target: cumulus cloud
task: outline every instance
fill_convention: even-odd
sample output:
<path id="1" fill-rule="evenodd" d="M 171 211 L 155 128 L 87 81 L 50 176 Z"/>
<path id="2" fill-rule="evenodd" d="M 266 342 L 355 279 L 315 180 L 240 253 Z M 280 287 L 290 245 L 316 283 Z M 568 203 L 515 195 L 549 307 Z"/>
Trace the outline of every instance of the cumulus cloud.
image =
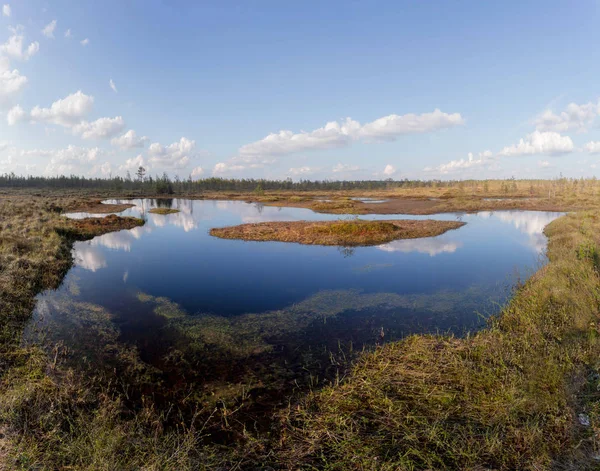
<path id="1" fill-rule="evenodd" d="M 85 40 L 80 41 L 80 44 L 85 47 L 86 46 L 89 44 L 89 39 L 87 38 L 83 39 Z"/>
<path id="2" fill-rule="evenodd" d="M 545 160 L 539 160 L 538 163 L 538 167 L 541 168 L 550 168 L 554 166 L 549 161 Z"/>
<path id="3" fill-rule="evenodd" d="M 5 17 L 10 17 L 11 15 L 11 9 L 10 4 L 4 4 L 2 8 L 2 15 Z"/>
<path id="4" fill-rule="evenodd" d="M 90 175 L 101 175 L 105 177 L 111 175 L 112 173 L 112 167 L 111 163 L 108 161 L 98 165 L 94 165 L 94 166 L 90 172 Z"/>
<path id="5" fill-rule="evenodd" d="M 242 165 L 235 164 L 223 162 L 219 162 L 214 166 L 213 170 L 213 174 L 217 175 L 231 172 L 240 171 L 246 169 L 246 166 Z"/>
<path id="6" fill-rule="evenodd" d="M 25 40 L 22 28 L 11 28 L 12 34 L 6 42 L 0 45 L 0 53 L 10 58 L 22 60 L 27 60 L 37 53 L 39 50 L 39 43 L 36 41 L 31 43 L 24 49 Z"/>
<path id="7" fill-rule="evenodd" d="M 150 145 L 148 150 L 149 160 L 155 166 L 168 168 L 179 169 L 186 167 L 197 154 L 195 150 L 196 145 L 195 141 L 182 137 L 179 141 L 165 147 L 159 143 L 154 143 Z"/>
<path id="8" fill-rule="evenodd" d="M 56 101 L 48 108 L 41 108 L 37 105 L 31 112 L 31 117 L 35 121 L 61 125 L 67 127 L 72 127 L 81 122 L 83 118 L 87 116 L 92 111 L 94 98 L 79 91 Z"/>
<path id="9" fill-rule="evenodd" d="M 21 91 L 28 81 L 27 77 L 21 75 L 17 69 L 11 70 L 2 70 L 2 59 L 0 56 L 0 106 L 4 106 L 13 101 L 13 97 Z"/>
<path id="10" fill-rule="evenodd" d="M 511 146 L 505 147 L 500 151 L 499 155 L 504 156 L 511 156 L 534 155 L 540 154 L 555 155 L 569 153 L 574 150 L 574 146 L 573 142 L 569 136 L 563 136 L 556 132 L 542 132 L 537 130 L 532 133 L 527 135 L 525 139 L 520 139 L 519 143 Z"/>
<path id="11" fill-rule="evenodd" d="M 52 22 L 47 25 L 43 28 L 42 33 L 45 37 L 49 38 L 54 39 L 54 32 L 56 28 L 57 24 L 57 20 L 53 20 Z"/>
<path id="12" fill-rule="evenodd" d="M 72 34 L 71 29 L 67 29 L 64 34 L 64 37 L 67 38 L 71 38 L 72 36 Z"/>
<path id="13" fill-rule="evenodd" d="M 579 105 L 575 103 L 570 103 L 565 110 L 557 114 L 550 110 L 546 110 L 534 119 L 534 124 L 539 131 L 546 131 L 563 132 L 573 130 L 581 132 L 587 131 L 587 127 L 591 124 L 600 112 L 600 102 L 596 103 L 589 102 L 585 104 Z"/>
<path id="14" fill-rule="evenodd" d="M 384 169 L 383 174 L 389 177 L 390 177 L 395 174 L 397 170 L 396 169 L 395 167 L 389 164 L 388 163 Z"/>
<path id="15" fill-rule="evenodd" d="M 449 114 L 436 109 L 434 112 L 421 114 L 391 115 L 380 118 L 372 122 L 362 125 L 357 121 L 348 118 L 340 123 L 336 121 L 328 122 L 324 127 L 308 132 L 295 133 L 288 130 L 283 130 L 277 133 L 273 133 L 258 141 L 242 146 L 239 150 L 240 156 L 285 155 L 305 151 L 342 147 L 356 140 L 394 140 L 402 135 L 431 132 L 464 124 L 463 119 L 459 113 Z"/>
<path id="16" fill-rule="evenodd" d="M 147 171 L 148 168 L 142 155 L 141 154 L 133 158 L 127 159 L 125 163 L 119 167 L 119 171 L 125 172 L 129 171 L 130 173 L 137 170 L 140 166 L 145 167 Z"/>
<path id="17" fill-rule="evenodd" d="M 14 162 L 31 162 L 35 160 L 47 162 L 44 172 L 48 175 L 67 174 L 77 173 L 82 174 L 88 173 L 91 167 L 102 153 L 100 149 L 96 148 L 86 148 L 69 145 L 65 148 L 45 150 L 41 149 L 23 150 L 25 149 L 12 148 L 8 149 L 9 159 L 13 159 Z"/>
<path id="18" fill-rule="evenodd" d="M 360 170 L 360 167 L 355 165 L 346 164 L 338 163 L 332 169 L 333 173 L 347 172 L 345 173 L 355 172 Z"/>
<path id="19" fill-rule="evenodd" d="M 149 138 L 145 136 L 138 137 L 134 130 L 129 130 L 124 134 L 111 140 L 111 144 L 124 150 L 129 149 L 138 148 L 142 148 L 149 140 Z"/>
<path id="20" fill-rule="evenodd" d="M 4 159 L 0 160 L 0 172 L 13 172 L 11 171 L 22 173 L 24 172 L 28 174 L 32 171 L 36 169 L 37 166 L 35 164 L 23 163 L 23 159 L 16 157 L 13 155 L 9 155 Z M 2 145 L 0 142 L 0 151 L 2 151 Z"/>
<path id="21" fill-rule="evenodd" d="M 600 141 L 592 141 L 585 144 L 584 148 L 587 152 L 591 154 L 595 154 L 600 153 Z"/>
<path id="22" fill-rule="evenodd" d="M 45 173 L 49 175 L 62 174 L 69 174 L 78 171 L 84 173 L 87 169 L 87 165 L 95 162 L 100 154 L 100 149 L 96 148 L 83 148 L 70 145 L 66 148 L 53 151 L 47 152 L 50 156 L 50 161 L 46 167 Z"/>
<path id="23" fill-rule="evenodd" d="M 16 105 L 8 111 L 7 116 L 7 122 L 9 126 L 12 126 L 24 119 L 24 118 L 26 114 L 22 107 L 20 105 Z"/>
<path id="24" fill-rule="evenodd" d="M 299 176 L 312 174 L 316 170 L 308 166 L 302 166 L 304 167 L 291 168 L 287 171 L 290 175 Z"/>
<path id="25" fill-rule="evenodd" d="M 198 180 L 204 173 L 204 171 L 202 167 L 196 167 L 191 171 L 190 175 L 193 180 Z"/>
<path id="26" fill-rule="evenodd" d="M 490 165 L 493 161 L 491 160 L 493 155 L 491 151 L 487 150 L 476 155 L 472 153 L 468 153 L 467 158 L 454 160 L 436 167 L 427 167 L 423 170 L 430 172 L 436 172 L 444 174 L 459 172 L 468 169 Z"/>
<path id="27" fill-rule="evenodd" d="M 125 128 L 125 124 L 124 119 L 120 116 L 113 118 L 100 118 L 92 122 L 83 121 L 73 127 L 73 133 L 84 139 L 102 139 L 111 138 L 115 136 Z"/>
<path id="28" fill-rule="evenodd" d="M 112 90 L 116 93 L 118 93 L 117 87 L 116 86 L 114 82 L 111 77 L 111 79 L 109 81 L 109 85 Z"/>

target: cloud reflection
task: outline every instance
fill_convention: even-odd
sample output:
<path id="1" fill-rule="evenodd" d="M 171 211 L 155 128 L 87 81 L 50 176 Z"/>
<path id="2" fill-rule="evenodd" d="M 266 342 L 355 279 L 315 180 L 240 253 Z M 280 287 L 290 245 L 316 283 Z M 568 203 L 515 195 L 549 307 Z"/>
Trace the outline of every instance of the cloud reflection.
<path id="1" fill-rule="evenodd" d="M 498 219 L 504 222 L 512 224 L 516 229 L 523 233 L 528 235 L 529 239 L 528 243 L 536 252 L 541 253 L 546 249 L 547 240 L 543 232 L 545 227 L 551 222 L 561 216 L 563 213 L 551 212 L 533 212 L 511 211 L 502 211 L 493 213 Z"/>
<path id="2" fill-rule="evenodd" d="M 449 241 L 438 238 L 425 238 L 421 239 L 410 239 L 393 241 L 376 247 L 381 251 L 392 252 L 411 253 L 414 252 L 427 254 L 431 257 L 444 253 L 454 253 L 458 248 L 462 247 L 462 243 L 454 241 Z"/>
<path id="3" fill-rule="evenodd" d="M 95 272 L 98 270 L 107 266 L 106 260 L 102 251 L 90 242 L 82 242 L 77 244 L 74 250 L 74 255 L 75 265 L 89 271 Z"/>

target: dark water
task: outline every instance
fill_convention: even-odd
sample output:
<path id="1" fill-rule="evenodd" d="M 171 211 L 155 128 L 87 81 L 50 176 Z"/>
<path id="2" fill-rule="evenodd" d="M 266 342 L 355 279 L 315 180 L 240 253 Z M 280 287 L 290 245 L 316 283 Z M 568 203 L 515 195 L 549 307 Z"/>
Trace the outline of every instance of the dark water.
<path id="1" fill-rule="evenodd" d="M 459 334 L 481 327 L 489 315 L 497 313 L 517 282 L 528 277 L 544 263 L 545 238 L 542 228 L 561 214 L 525 211 L 481 212 L 477 214 L 447 214 L 431 216 L 363 216 L 367 219 L 425 219 L 462 220 L 468 225 L 437 237 L 393 242 L 379 246 L 349 249 L 280 243 L 223 240 L 209 236 L 209 228 L 252 222 L 292 220 L 336 220 L 341 216 L 317 214 L 305 209 L 265 207 L 260 205 L 226 201 L 140 200 L 122 215 L 144 216 L 147 220 L 146 226 L 110 234 L 74 245 L 75 264 L 60 289 L 40 295 L 28 338 L 66 346 L 72 359 L 92 367 L 123 367 L 124 355 L 161 377 L 164 385 L 191 384 L 220 386 L 234 384 L 279 384 L 275 390 L 298 380 L 297 370 L 311 371 L 311 361 L 319 366 L 314 370 L 324 374 L 324 351 L 333 365 L 332 352 L 340 350 L 340 345 L 360 346 L 392 340 L 413 332 L 451 332 Z M 158 205 L 181 209 L 179 213 L 165 216 L 146 213 Z"/>

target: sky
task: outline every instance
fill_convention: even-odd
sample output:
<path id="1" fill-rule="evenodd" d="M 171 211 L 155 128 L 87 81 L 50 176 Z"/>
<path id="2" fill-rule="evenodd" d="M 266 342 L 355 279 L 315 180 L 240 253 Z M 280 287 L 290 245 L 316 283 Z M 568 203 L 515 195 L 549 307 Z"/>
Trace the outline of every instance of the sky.
<path id="1" fill-rule="evenodd" d="M 307 179 L 429 179 L 589 177 L 600 175 L 600 1 L 458 1 L 282 1 L 87 0 L 0 0 L 0 173 L 47 175 L 71 174 L 100 177 L 133 174 L 141 164 L 152 175 L 165 173 L 183 178 L 248 177 Z"/>

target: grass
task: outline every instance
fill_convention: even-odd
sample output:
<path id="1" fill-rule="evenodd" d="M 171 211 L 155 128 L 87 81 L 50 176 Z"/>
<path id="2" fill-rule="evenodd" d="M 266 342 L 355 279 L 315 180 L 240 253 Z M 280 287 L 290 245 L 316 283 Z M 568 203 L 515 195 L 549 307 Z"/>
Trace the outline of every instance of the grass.
<path id="1" fill-rule="evenodd" d="M 177 209 L 161 208 L 154 208 L 149 211 L 149 213 L 154 214 L 164 215 L 175 214 L 180 212 L 181 211 Z"/>
<path id="2" fill-rule="evenodd" d="M 84 212 L 94 214 L 100 214 L 119 213 L 124 211 L 134 206 L 133 204 L 106 204 L 99 200 L 91 200 L 89 201 L 82 201 L 81 203 L 73 205 L 69 208 L 69 212 Z"/>
<path id="3" fill-rule="evenodd" d="M 555 209 L 593 208 L 560 218 L 547 227 L 549 264 L 525 283 L 502 313 L 492 320 L 488 329 L 467 337 L 417 335 L 381 346 L 360 356 L 347 376 L 301 397 L 291 397 L 288 407 L 281 407 L 267 435 L 246 428 L 236 432 L 226 448 L 206 440 L 205 419 L 187 419 L 156 407 L 149 396 L 132 403 L 131 385 L 108 382 L 102 375 L 79 372 L 63 362 L 64 350 L 58 345 L 55 354 L 21 343 L 22 328 L 31 315 L 35 295 L 45 289 L 57 287 L 72 263 L 70 250 L 73 239 L 89 237 L 106 229 L 94 224 L 77 229 L 77 223 L 63 220 L 59 213 L 88 201 L 72 193 L 57 198 L 4 195 L 0 202 L 0 468 L 20 470 L 45 469 L 91 470 L 242 469 L 270 466 L 281 469 L 310 469 L 405 470 L 428 469 L 494 470 L 593 469 L 598 466 L 593 457 L 600 447 L 600 279 L 600 217 L 595 182 L 558 187 L 551 196 L 539 196 Z M 236 341 L 248 328 L 265 336 L 261 318 L 249 315 L 240 320 L 187 326 L 188 319 L 173 306 L 158 302 L 159 314 L 212 345 Z M 445 207 L 469 209 L 483 204 L 481 195 L 495 193 L 461 188 L 438 188 L 414 193 L 421 199 L 433 194 L 448 200 Z M 105 327 L 108 313 L 77 304 L 72 309 L 84 313 L 85 326 L 98 325 L 102 335 L 118 341 L 118 332 Z M 133 349 L 119 349 L 119 368 L 127 368 L 142 384 L 148 374 Z M 282 331 L 289 331 L 290 319 L 304 319 L 275 313 Z M 230 406 L 215 411 L 215 415 L 233 422 Z M 589 416 L 590 426 L 581 426 L 578 414 Z M 249 347 L 265 349 L 261 338 Z M 396 192 L 394 197 L 409 198 L 409 192 Z M 517 185 L 516 197 L 528 192 Z"/>
<path id="4" fill-rule="evenodd" d="M 308 469 L 459 469 L 463 470 L 494 469 L 502 470 L 521 469 L 596 469 L 592 456 L 598 451 L 600 398 L 598 391 L 600 344 L 599 316 L 600 288 L 596 253 L 599 241 L 600 217 L 596 212 L 567 215 L 548 226 L 550 263 L 529 281 L 487 329 L 464 339 L 441 336 L 416 335 L 381 347 L 361 358 L 345 381 L 309 395 L 286 416 L 284 453 L 289 463 L 300 463 Z M 581 427 L 577 418 L 580 413 L 592 414 L 591 427 Z"/>
<path id="5" fill-rule="evenodd" d="M 269 241 L 292 242 L 310 245 L 362 246 L 377 245 L 399 239 L 407 239 L 437 236 L 449 230 L 464 226 L 463 222 L 426 220 L 422 221 L 409 220 L 369 221 L 354 219 L 356 220 L 312 222 L 308 221 L 288 222 L 270 222 L 247 224 L 223 228 L 215 228 L 210 230 L 210 234 L 219 238 L 232 239 L 239 239 L 249 241 Z"/>

